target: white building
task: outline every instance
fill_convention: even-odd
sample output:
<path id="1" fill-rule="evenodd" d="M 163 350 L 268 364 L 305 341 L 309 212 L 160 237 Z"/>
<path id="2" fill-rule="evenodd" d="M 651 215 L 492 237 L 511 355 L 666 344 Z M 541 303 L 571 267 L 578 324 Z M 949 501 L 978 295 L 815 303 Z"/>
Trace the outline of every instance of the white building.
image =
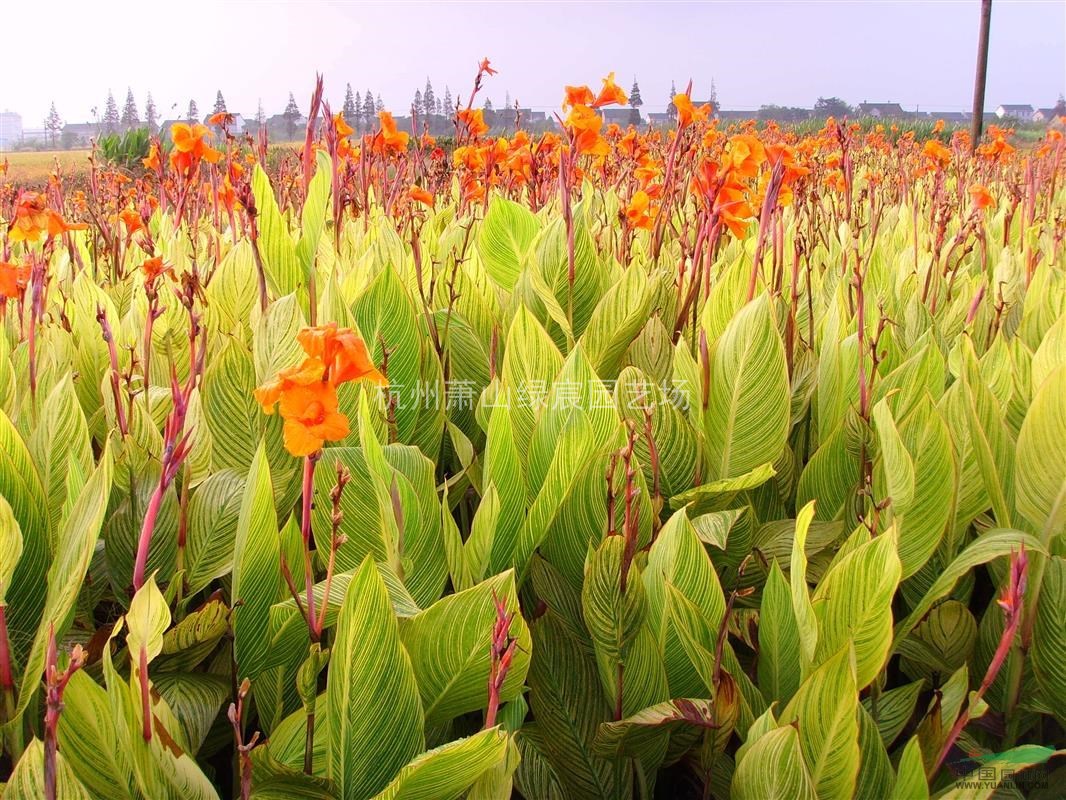
<path id="1" fill-rule="evenodd" d="M 0 149 L 5 149 L 13 147 L 21 141 L 23 137 L 22 117 L 17 113 L 6 110 L 0 113 Z"/>
<path id="2" fill-rule="evenodd" d="M 1034 110 L 1032 106 L 1028 104 L 1002 104 L 996 108 L 995 112 L 997 117 L 1001 119 L 1008 118 L 1027 121 L 1031 120 Z"/>

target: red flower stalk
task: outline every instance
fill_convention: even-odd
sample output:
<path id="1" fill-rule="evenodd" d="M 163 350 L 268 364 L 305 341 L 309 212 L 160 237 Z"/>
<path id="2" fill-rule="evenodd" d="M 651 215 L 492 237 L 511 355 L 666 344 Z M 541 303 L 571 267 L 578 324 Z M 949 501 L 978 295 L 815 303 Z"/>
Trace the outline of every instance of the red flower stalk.
<path id="1" fill-rule="evenodd" d="M 6 617 L 6 603 L 0 603 L 0 693 L 2 693 L 2 706 L 0 706 L 0 720 L 6 723 L 13 718 L 16 705 L 15 686 L 12 665 L 10 641 Z"/>
<path id="2" fill-rule="evenodd" d="M 139 537 L 133 575 L 134 591 L 139 590 L 144 582 L 151 541 L 156 521 L 165 493 L 191 451 L 192 443 L 191 433 L 185 433 L 185 423 L 192 393 L 203 370 L 206 347 L 196 348 L 196 340 L 200 321 L 190 306 L 190 350 L 192 361 L 189 375 L 184 385 L 179 384 L 175 368 L 171 364 L 171 386 L 172 408 L 166 420 L 164 431 L 164 444 L 159 481 L 151 497 Z"/>
<path id="3" fill-rule="evenodd" d="M 84 665 L 86 656 L 80 644 L 74 646 L 66 669 L 62 673 L 58 670 L 56 641 L 53 626 L 50 626 L 48 644 L 46 654 L 45 681 L 44 750 L 44 790 L 46 800 L 57 800 L 57 735 L 58 725 L 63 706 L 62 700 L 65 689 L 74 673 Z"/>
<path id="4" fill-rule="evenodd" d="M 510 635 L 510 627 L 515 612 L 509 612 L 504 601 L 500 600 L 494 593 L 493 597 L 496 608 L 497 616 L 493 629 L 490 651 L 490 673 L 488 683 L 488 707 L 486 713 L 484 729 L 495 727 L 500 700 L 500 694 L 512 662 L 518 641 Z"/>
<path id="5" fill-rule="evenodd" d="M 969 721 L 971 709 L 978 704 L 999 673 L 1010 651 L 1023 616 L 1024 597 L 1027 579 L 1028 559 L 1023 545 L 1019 551 L 1011 555 L 1008 583 L 997 602 L 1004 612 L 1005 625 L 998 644 L 981 683 L 971 701 L 957 719 L 939 753 L 934 770 L 939 769 L 947 755 Z"/>

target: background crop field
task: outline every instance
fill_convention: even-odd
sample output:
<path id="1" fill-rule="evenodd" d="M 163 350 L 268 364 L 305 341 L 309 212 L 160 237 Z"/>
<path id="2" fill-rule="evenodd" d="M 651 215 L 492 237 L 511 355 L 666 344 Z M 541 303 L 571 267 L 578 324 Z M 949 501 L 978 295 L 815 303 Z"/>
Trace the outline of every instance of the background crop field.
<path id="1" fill-rule="evenodd" d="M 89 150 L 66 150 L 64 151 L 40 151 L 6 152 L 0 155 L 0 164 L 6 159 L 8 166 L 7 179 L 16 183 L 37 183 L 47 179 L 48 175 L 56 168 L 57 161 L 64 174 L 85 171 L 88 167 Z"/>

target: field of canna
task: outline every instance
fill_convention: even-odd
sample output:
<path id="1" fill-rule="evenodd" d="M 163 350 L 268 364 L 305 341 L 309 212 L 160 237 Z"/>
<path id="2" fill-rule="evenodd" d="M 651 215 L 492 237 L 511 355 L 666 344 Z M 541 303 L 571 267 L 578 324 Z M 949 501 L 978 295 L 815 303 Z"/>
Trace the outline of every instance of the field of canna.
<path id="1" fill-rule="evenodd" d="M 966 798 L 1061 796 L 1066 742 L 1066 170 L 1061 134 L 1024 147 L 996 128 L 980 142 L 936 128 L 931 137 L 831 120 L 817 133 L 721 123 L 680 93 L 669 131 L 605 127 L 598 110 L 626 98 L 610 77 L 599 90 L 567 86 L 557 133 L 492 138 L 473 100 L 493 69 L 484 61 L 447 147 L 380 114 L 380 130 L 360 137 L 313 92 L 305 146 L 267 164 L 267 142 L 228 135 L 226 115 L 172 129 L 133 172 L 92 159 L 84 180 L 0 188 L 0 769 L 4 798 L 452 800 Z"/>

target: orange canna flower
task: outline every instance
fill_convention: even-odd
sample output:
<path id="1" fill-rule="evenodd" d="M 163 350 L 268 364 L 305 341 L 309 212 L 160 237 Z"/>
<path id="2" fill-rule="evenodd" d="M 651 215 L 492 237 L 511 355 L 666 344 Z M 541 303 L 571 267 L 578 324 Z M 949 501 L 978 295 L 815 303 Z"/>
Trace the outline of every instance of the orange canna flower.
<path id="1" fill-rule="evenodd" d="M 930 159 L 934 165 L 940 168 L 946 167 L 951 162 L 951 151 L 945 146 L 937 140 L 930 139 L 926 142 L 923 148 L 923 155 Z"/>
<path id="2" fill-rule="evenodd" d="M 627 224 L 634 229 L 652 229 L 655 209 L 650 208 L 651 199 L 647 192 L 639 189 L 633 196 L 625 212 Z"/>
<path id="3" fill-rule="evenodd" d="M 337 385 L 348 381 L 366 378 L 380 385 L 387 385 L 387 381 L 374 366 L 365 343 L 352 329 L 338 329 L 336 321 L 321 326 L 304 328 L 297 336 L 299 342 L 308 356 L 320 360 L 324 365 L 326 373 L 325 378 Z"/>
<path id="4" fill-rule="evenodd" d="M 567 127 L 573 132 L 578 153 L 597 156 L 605 156 L 609 154 L 610 150 L 609 146 L 600 134 L 602 119 L 590 107 L 583 105 L 577 105 L 572 108 L 566 120 Z"/>
<path id="5" fill-rule="evenodd" d="M 294 456 L 307 456 L 319 450 L 326 441 L 335 441 L 345 438 L 349 432 L 349 420 L 338 410 L 337 385 L 365 377 L 383 386 L 387 382 L 374 366 L 364 342 L 351 329 L 340 329 L 335 322 L 326 325 L 302 329 L 297 338 L 307 356 L 301 364 L 283 370 L 272 380 L 255 390 L 254 395 L 266 414 L 272 414 L 276 405 L 284 421 L 283 436 L 286 449 Z"/>
<path id="6" fill-rule="evenodd" d="M 732 181 L 727 181 L 721 188 L 716 197 L 714 207 L 723 222 L 737 239 L 743 239 L 748 230 L 748 223 L 754 215 L 753 209 L 747 201 L 741 186 Z"/>
<path id="7" fill-rule="evenodd" d="M 165 264 L 162 258 L 158 256 L 146 259 L 142 264 L 141 268 L 144 274 L 146 284 L 152 283 L 162 274 L 170 270 L 170 266 Z"/>
<path id="8" fill-rule="evenodd" d="M 175 123 L 171 129 L 171 133 L 174 149 L 170 156 L 171 166 L 183 174 L 188 174 L 203 160 L 213 164 L 218 162 L 223 154 L 209 145 L 206 140 L 212 136 L 211 131 L 204 125 L 197 123 L 191 125 L 186 123 Z"/>
<path id="9" fill-rule="evenodd" d="M 68 231 L 88 229 L 85 223 L 72 224 L 66 223 L 58 213 L 47 207 L 45 197 L 35 192 L 22 192 L 15 206 L 15 215 L 8 229 L 8 241 L 13 242 L 36 242 L 45 237 L 49 238 L 60 235 Z"/>
<path id="10" fill-rule="evenodd" d="M 704 104 L 697 108 L 693 105 L 690 97 L 686 94 L 676 94 L 672 102 L 677 110 L 679 126 L 683 128 L 695 121 L 706 121 L 709 116 L 711 109 L 710 104 Z"/>
<path id="11" fill-rule="evenodd" d="M 159 147 L 157 142 L 152 142 L 148 156 L 142 159 L 142 164 L 147 170 L 158 171 L 161 165 Z"/>
<path id="12" fill-rule="evenodd" d="M 617 143 L 617 147 L 618 151 L 628 156 L 635 156 L 637 152 L 637 141 L 635 128 L 630 127 Z"/>
<path id="13" fill-rule="evenodd" d="M 348 419 L 339 412 L 335 385 L 326 378 L 324 364 L 319 358 L 310 357 L 297 366 L 283 370 L 269 383 L 255 390 L 254 396 L 267 414 L 273 414 L 275 404 L 284 421 L 283 438 L 286 449 L 294 456 L 306 456 L 320 449 L 326 440 L 335 441 L 344 438 L 349 433 Z"/>
<path id="14" fill-rule="evenodd" d="M 418 186 L 411 186 L 407 195 L 412 201 L 420 203 L 432 209 L 435 204 L 435 196 L 422 187 Z"/>
<path id="15" fill-rule="evenodd" d="M 488 75 L 493 75 L 497 74 L 497 70 L 493 69 L 490 64 L 490 60 L 487 58 L 483 58 L 479 64 L 479 71 L 484 73 Z"/>
<path id="16" fill-rule="evenodd" d="M 28 284 L 30 273 L 30 267 L 11 263 L 0 262 L 0 297 L 7 299 L 20 297 Z"/>
<path id="17" fill-rule="evenodd" d="M 296 388 L 324 382 L 325 366 L 321 359 L 308 357 L 299 365 L 281 370 L 275 378 L 254 390 L 254 397 L 262 407 L 265 413 L 272 414 L 275 406 L 286 394 L 290 393 Z"/>
<path id="18" fill-rule="evenodd" d="M 623 105 L 628 102 L 627 96 L 624 92 L 614 81 L 614 74 L 612 71 L 607 77 L 603 79 L 603 86 L 593 102 L 591 104 L 593 108 L 599 108 L 606 105 L 613 104 L 619 104 Z"/>
<path id="19" fill-rule="evenodd" d="M 489 126 L 485 123 L 482 109 L 462 109 L 457 112 L 457 119 L 464 124 L 470 136 L 476 138 L 480 137 L 489 131 Z"/>
<path id="20" fill-rule="evenodd" d="M 392 114 L 386 111 L 380 111 L 378 115 L 380 123 L 380 130 L 375 138 L 375 145 L 379 142 L 383 145 L 384 150 L 396 154 L 406 151 L 410 137 L 407 132 L 398 131 Z"/>
<path id="21" fill-rule="evenodd" d="M 993 126 L 990 132 L 993 136 L 992 140 L 980 145 L 977 149 L 978 154 L 984 158 L 995 161 L 1001 161 L 1015 151 L 1014 146 L 1007 142 L 1004 133 L 999 129 Z"/>
<path id="22" fill-rule="evenodd" d="M 739 177 L 751 178 L 756 176 L 762 163 L 766 160 L 766 152 L 764 146 L 756 136 L 749 134 L 740 134 L 730 138 L 726 156 L 727 160 Z"/>
<path id="23" fill-rule="evenodd" d="M 234 123 L 234 115 L 225 111 L 213 113 L 207 120 L 208 125 L 215 126 L 225 130 Z"/>
<path id="24" fill-rule="evenodd" d="M 217 194 L 218 200 L 221 205 L 229 211 L 233 211 L 237 200 L 236 192 L 233 186 L 229 175 L 225 175 L 222 184 L 219 188 Z"/>
<path id="25" fill-rule="evenodd" d="M 594 95 L 589 87 L 583 85 L 581 86 L 565 86 L 565 98 L 563 104 L 563 109 L 572 108 L 578 106 L 591 106 L 595 99 Z"/>
<path id="26" fill-rule="evenodd" d="M 283 441 L 286 448 L 291 454 L 298 457 L 307 456 L 321 449 L 326 441 L 337 441 L 345 438 L 350 432 L 349 422 L 346 416 L 338 411 L 338 400 L 336 388 L 331 382 L 319 382 L 297 387 L 281 398 L 280 412 L 284 420 L 283 429 Z"/>
<path id="27" fill-rule="evenodd" d="M 970 186 L 968 190 L 973 202 L 975 208 L 981 210 L 985 210 L 995 205 L 995 200 L 992 194 L 984 185 L 979 184 L 975 184 Z"/>
<path id="28" fill-rule="evenodd" d="M 339 137 L 346 137 L 351 135 L 354 133 L 354 129 L 348 124 L 344 118 L 343 113 L 339 112 L 334 115 L 333 119 L 334 129 Z"/>
<path id="29" fill-rule="evenodd" d="M 49 225 L 48 210 L 43 196 L 33 192 L 25 192 L 20 197 L 15 208 L 15 215 L 8 229 L 8 240 L 14 242 L 21 241 L 38 242 L 47 231 Z"/>
<path id="30" fill-rule="evenodd" d="M 138 231 L 144 229 L 144 223 L 139 213 L 133 209 L 125 209 L 119 215 L 126 228 L 128 236 L 131 236 Z"/>

